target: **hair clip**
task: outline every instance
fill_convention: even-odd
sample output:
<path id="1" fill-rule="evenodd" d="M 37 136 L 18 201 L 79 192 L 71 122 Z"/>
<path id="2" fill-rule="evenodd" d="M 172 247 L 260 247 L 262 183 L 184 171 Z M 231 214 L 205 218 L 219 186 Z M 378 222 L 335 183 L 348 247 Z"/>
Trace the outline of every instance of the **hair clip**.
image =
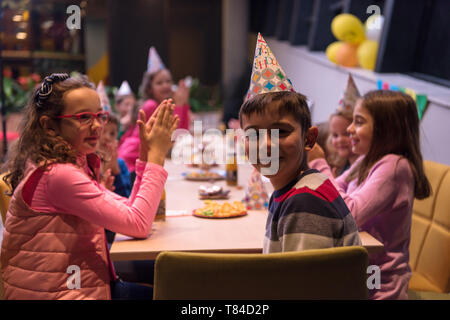
<path id="1" fill-rule="evenodd" d="M 36 103 L 38 107 L 42 107 L 44 102 L 52 92 L 52 84 L 58 82 L 63 81 L 69 78 L 69 75 L 64 73 L 54 73 L 49 76 L 45 77 L 44 80 L 41 85 L 40 89 L 36 92 L 35 99 Z"/>

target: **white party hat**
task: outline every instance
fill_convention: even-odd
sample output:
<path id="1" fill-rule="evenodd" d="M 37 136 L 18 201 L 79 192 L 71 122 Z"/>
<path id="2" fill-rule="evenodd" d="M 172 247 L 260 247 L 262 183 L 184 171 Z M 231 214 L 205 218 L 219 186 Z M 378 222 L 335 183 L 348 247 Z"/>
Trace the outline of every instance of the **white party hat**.
<path id="1" fill-rule="evenodd" d="M 128 82 L 126 81 L 127 80 L 123 81 L 119 89 L 116 94 L 117 96 L 128 95 L 133 95 L 133 93 L 130 87 Z"/>
<path id="2" fill-rule="evenodd" d="M 149 50 L 148 61 L 147 72 L 152 73 L 153 73 L 160 70 L 165 68 L 165 66 L 157 52 L 155 48 L 152 46 Z"/>

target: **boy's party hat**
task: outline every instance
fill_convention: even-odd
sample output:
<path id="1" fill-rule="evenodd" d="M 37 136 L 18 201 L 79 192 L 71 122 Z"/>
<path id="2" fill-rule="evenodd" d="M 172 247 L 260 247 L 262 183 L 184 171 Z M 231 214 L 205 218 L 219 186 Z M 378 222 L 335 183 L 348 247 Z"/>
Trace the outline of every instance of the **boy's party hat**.
<path id="1" fill-rule="evenodd" d="M 123 81 L 116 95 L 118 96 L 129 95 L 133 95 L 133 93 L 130 87 L 128 82 L 126 80 L 124 81 Z"/>
<path id="2" fill-rule="evenodd" d="M 100 98 L 101 105 L 104 111 L 111 112 L 112 110 L 111 106 L 110 105 L 108 96 L 107 96 L 105 88 L 103 84 L 103 81 L 100 80 L 96 90 Z"/>
<path id="3" fill-rule="evenodd" d="M 356 104 L 357 99 L 361 96 L 357 87 L 351 74 L 350 73 L 348 78 L 347 85 L 347 86 L 342 99 L 340 100 L 338 108 L 338 111 L 345 112 L 350 112 L 352 115 L 355 104 Z"/>
<path id="4" fill-rule="evenodd" d="M 261 175 L 255 168 L 251 175 L 247 185 L 244 199 L 242 201 L 246 206 L 247 210 L 262 210 L 267 209 L 269 202 L 269 198 L 264 185 L 262 181 Z"/>
<path id="5" fill-rule="evenodd" d="M 287 78 L 286 74 L 281 67 L 263 37 L 258 33 L 251 78 L 250 85 L 246 98 L 247 100 L 258 94 L 269 93 L 267 92 L 290 91 L 294 91 L 291 81 Z"/>
<path id="6" fill-rule="evenodd" d="M 149 50 L 147 72 L 152 73 L 153 73 L 160 70 L 165 68 L 165 66 L 157 52 L 155 48 L 152 46 Z"/>

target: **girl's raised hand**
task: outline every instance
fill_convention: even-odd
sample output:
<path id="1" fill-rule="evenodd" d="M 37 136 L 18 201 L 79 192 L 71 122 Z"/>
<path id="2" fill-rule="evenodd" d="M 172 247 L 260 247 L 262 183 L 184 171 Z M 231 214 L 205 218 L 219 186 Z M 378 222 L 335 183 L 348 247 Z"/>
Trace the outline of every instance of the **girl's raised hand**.
<path id="1" fill-rule="evenodd" d="M 178 84 L 177 90 L 175 91 L 173 96 L 175 104 L 178 106 L 182 106 L 188 104 L 189 98 L 190 89 L 187 87 L 184 80 L 180 80 Z"/>
<path id="2" fill-rule="evenodd" d="M 141 119 L 138 121 L 140 137 L 142 148 L 147 150 L 147 161 L 163 165 L 167 153 L 170 149 L 172 145 L 172 134 L 177 127 L 179 121 L 178 116 L 174 116 L 173 112 L 175 107 L 171 98 L 162 102 L 152 116 L 146 123 L 144 123 L 145 115 L 141 115 Z"/>

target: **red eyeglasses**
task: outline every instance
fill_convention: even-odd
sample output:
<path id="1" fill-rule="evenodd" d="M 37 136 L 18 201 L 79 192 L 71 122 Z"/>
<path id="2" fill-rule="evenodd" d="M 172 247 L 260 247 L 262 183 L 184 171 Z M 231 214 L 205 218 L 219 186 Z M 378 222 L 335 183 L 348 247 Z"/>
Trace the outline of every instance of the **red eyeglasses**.
<path id="1" fill-rule="evenodd" d="M 102 125 L 103 125 L 107 123 L 109 119 L 109 113 L 105 111 L 101 111 L 97 113 L 88 112 L 78 113 L 80 114 L 66 115 L 58 116 L 55 118 L 71 118 L 76 119 L 83 125 L 91 125 L 93 122 L 95 117 Z"/>

